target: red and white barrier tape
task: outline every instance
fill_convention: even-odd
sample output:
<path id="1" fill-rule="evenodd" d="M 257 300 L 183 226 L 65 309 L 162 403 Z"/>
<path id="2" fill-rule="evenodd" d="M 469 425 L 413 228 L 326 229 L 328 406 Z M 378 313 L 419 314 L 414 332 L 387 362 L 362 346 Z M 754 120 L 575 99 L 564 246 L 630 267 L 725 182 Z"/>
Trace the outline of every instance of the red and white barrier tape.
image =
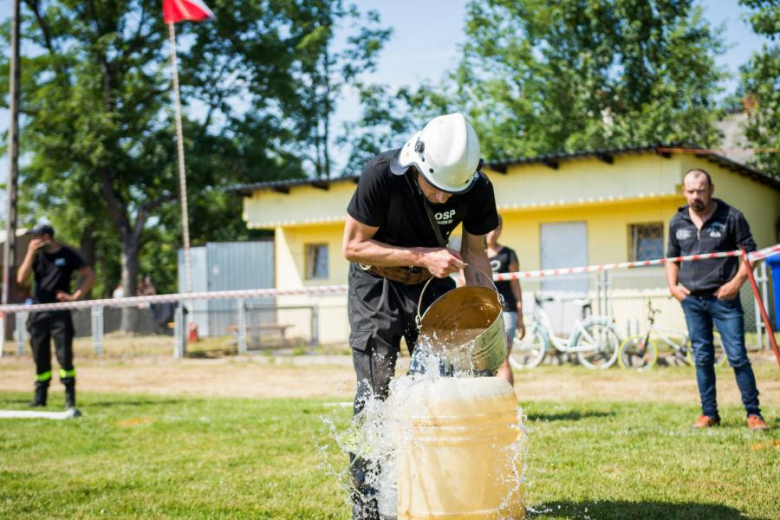
<path id="1" fill-rule="evenodd" d="M 256 289 L 170 294 L 91 300 L 85 300 L 73 302 L 24 305 L 17 304 L 9 305 L 0 305 L 0 312 L 51 310 L 56 310 L 88 308 L 99 306 L 114 307 L 127 307 L 148 304 L 195 300 L 236 299 L 269 298 L 280 296 L 309 295 L 333 295 L 345 293 L 347 289 L 347 285 L 333 285 L 331 286 L 307 287 L 295 289 Z"/>
<path id="2" fill-rule="evenodd" d="M 643 261 L 617 263 L 567 268 L 552 269 L 511 273 L 494 274 L 493 281 L 506 281 L 518 279 L 569 275 L 596 272 L 617 269 L 626 269 L 658 265 L 662 265 L 669 262 L 695 261 L 730 257 L 738 257 L 742 254 L 740 250 L 724 252 L 674 257 Z M 751 261 L 760 260 L 780 251 L 780 244 L 779 244 L 754 252 L 748 255 Z"/>
<path id="3" fill-rule="evenodd" d="M 299 295 L 316 296 L 339 295 L 347 292 L 347 285 L 333 285 L 329 286 L 307 287 L 292 289 L 256 289 L 173 294 L 69 302 L 26 305 L 15 304 L 0 306 L 0 312 L 4 313 L 87 308 L 100 306 L 111 307 L 126 307 L 147 304 L 197 300 L 269 298 L 280 296 L 292 296 Z M 666 258 L 654 260 L 554 269 L 497 274 L 493 276 L 494 281 L 509 281 L 509 280 L 571 275 L 617 269 L 625 269 L 665 264 L 669 262 L 695 261 L 729 257 L 737 257 L 741 255 L 741 250 L 727 252 Z M 773 246 L 748 254 L 751 261 L 760 260 L 780 251 L 780 243 Z"/>

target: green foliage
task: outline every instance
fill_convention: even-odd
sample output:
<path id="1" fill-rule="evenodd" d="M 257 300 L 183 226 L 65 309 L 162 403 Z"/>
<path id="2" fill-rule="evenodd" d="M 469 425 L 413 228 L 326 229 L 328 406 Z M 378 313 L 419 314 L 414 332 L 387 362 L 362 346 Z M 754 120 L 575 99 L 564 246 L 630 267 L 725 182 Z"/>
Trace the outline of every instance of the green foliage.
<path id="1" fill-rule="evenodd" d="M 352 149 L 343 175 L 359 175 L 366 163 L 377 154 L 383 151 L 401 147 L 415 132 L 421 130 L 427 121 L 432 118 L 447 112 L 450 107 L 445 85 L 436 88 L 423 85 L 416 90 L 403 87 L 393 93 L 387 85 L 361 84 L 358 88 L 362 110 L 361 118 L 357 121 L 345 123 L 343 137 L 336 142 L 343 146 L 348 146 Z"/>
<path id="2" fill-rule="evenodd" d="M 22 226 L 46 214 L 64 240 L 81 247 L 88 261 L 98 267 L 100 283 L 97 293 L 108 294 L 121 276 L 127 294 L 134 294 L 140 268 L 152 274 L 161 292 L 176 291 L 176 249 L 182 244 L 176 147 L 172 105 L 168 29 L 162 20 L 159 0 L 132 0 L 125 2 L 26 0 L 23 7 L 22 150 L 25 165 L 21 176 Z M 293 2 L 286 0 L 216 0 L 209 3 L 218 18 L 209 22 L 177 24 L 178 48 L 192 244 L 252 237 L 241 218 L 239 197 L 225 194 L 225 187 L 238 184 L 329 174 L 329 121 L 342 86 L 357 81 L 361 72 L 369 70 L 390 31 L 378 29 L 379 21 L 373 12 L 364 16 L 340 0 Z M 343 52 L 331 54 L 335 27 L 346 20 L 354 22 Z M 0 60 L 0 100 L 8 89 L 6 52 Z M 9 23 L 3 24 L 0 48 L 8 47 Z"/>
<path id="3" fill-rule="evenodd" d="M 755 148 L 780 148 L 780 40 L 780 4 L 779 0 L 741 0 L 740 4 L 754 11 L 748 16 L 748 21 L 756 34 L 766 36 L 772 43 L 764 43 L 760 51 L 754 53 L 748 63 L 741 67 L 741 84 L 737 94 L 747 101 L 748 120 L 746 130 L 746 136 L 750 145 Z M 780 177 L 780 152 L 756 153 L 752 161 L 754 166 L 776 177 Z"/>
<path id="4" fill-rule="evenodd" d="M 454 76 L 458 85 L 458 98 L 476 123 L 485 154 L 491 159 L 654 142 L 690 141 L 709 146 L 718 140 L 713 124 L 718 113 L 712 101 L 721 75 L 713 59 L 724 50 L 720 34 L 709 26 L 691 0 L 661 1 L 627 0 L 593 1 L 589 0 L 545 1 L 475 0 L 469 3 L 466 27 L 467 36 L 463 59 Z"/>
<path id="5" fill-rule="evenodd" d="M 567 0 L 563 2 L 495 0 L 473 0 L 467 5 L 466 36 L 461 63 L 440 82 L 415 89 L 401 88 L 394 92 L 384 86 L 368 85 L 361 89 L 363 111 L 361 121 L 348 124 L 345 134 L 356 144 L 346 173 L 356 174 L 375 153 L 399 146 L 432 117 L 454 111 L 465 111 L 478 132 L 484 156 L 492 160 L 504 158 L 661 142 L 688 141 L 707 146 L 717 144 L 719 137 L 714 124 L 722 113 L 714 101 L 723 73 L 715 66 L 715 57 L 725 51 L 720 30 L 710 27 L 692 0 L 657 1 L 631 0 Z"/>

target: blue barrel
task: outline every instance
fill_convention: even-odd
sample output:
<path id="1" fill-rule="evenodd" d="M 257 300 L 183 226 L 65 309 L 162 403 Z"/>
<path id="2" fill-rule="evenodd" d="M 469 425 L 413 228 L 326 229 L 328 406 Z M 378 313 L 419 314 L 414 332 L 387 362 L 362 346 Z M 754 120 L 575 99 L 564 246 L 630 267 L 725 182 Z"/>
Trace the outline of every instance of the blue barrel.
<path id="1" fill-rule="evenodd" d="M 780 254 L 776 254 L 767 258 L 766 259 L 766 264 L 771 269 L 773 281 L 774 293 L 775 326 L 776 330 L 780 329 Z"/>

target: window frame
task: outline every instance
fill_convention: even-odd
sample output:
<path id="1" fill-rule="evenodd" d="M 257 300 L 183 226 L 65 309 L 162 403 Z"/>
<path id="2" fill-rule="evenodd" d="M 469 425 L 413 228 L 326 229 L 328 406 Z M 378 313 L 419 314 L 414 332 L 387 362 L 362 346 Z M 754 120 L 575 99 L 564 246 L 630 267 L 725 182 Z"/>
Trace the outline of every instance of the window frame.
<path id="1" fill-rule="evenodd" d="M 330 275 L 329 248 L 329 243 L 325 242 L 304 243 L 304 280 L 325 280 L 329 279 Z M 324 257 L 324 275 L 318 276 L 317 268 L 318 260 Z"/>
<path id="2" fill-rule="evenodd" d="M 662 221 L 655 221 L 628 223 L 627 229 L 628 239 L 628 262 L 641 262 L 665 257 L 665 223 Z M 639 258 L 640 246 L 640 241 L 643 240 L 653 240 L 660 239 L 660 249 L 658 258 Z M 642 227 L 646 229 L 655 228 L 656 231 L 660 231 L 660 235 L 656 237 L 646 237 L 640 238 L 639 234 Z"/>

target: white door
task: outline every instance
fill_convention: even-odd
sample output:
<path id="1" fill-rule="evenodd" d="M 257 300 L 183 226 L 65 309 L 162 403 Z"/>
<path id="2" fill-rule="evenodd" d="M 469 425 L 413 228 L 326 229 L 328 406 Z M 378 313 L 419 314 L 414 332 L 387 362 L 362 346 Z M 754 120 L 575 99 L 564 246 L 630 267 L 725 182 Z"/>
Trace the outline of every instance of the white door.
<path id="1" fill-rule="evenodd" d="M 541 224 L 541 269 L 550 269 L 585 266 L 588 261 L 587 236 L 587 226 L 585 222 L 567 222 L 563 223 Z M 550 317 L 553 328 L 557 333 L 570 333 L 572 324 L 581 316 L 582 309 L 580 305 L 570 300 L 587 297 L 589 286 L 587 275 L 576 275 L 552 278 L 544 278 L 541 285 L 542 292 L 549 296 L 564 299 L 558 301 L 545 304 L 544 307 Z"/>

